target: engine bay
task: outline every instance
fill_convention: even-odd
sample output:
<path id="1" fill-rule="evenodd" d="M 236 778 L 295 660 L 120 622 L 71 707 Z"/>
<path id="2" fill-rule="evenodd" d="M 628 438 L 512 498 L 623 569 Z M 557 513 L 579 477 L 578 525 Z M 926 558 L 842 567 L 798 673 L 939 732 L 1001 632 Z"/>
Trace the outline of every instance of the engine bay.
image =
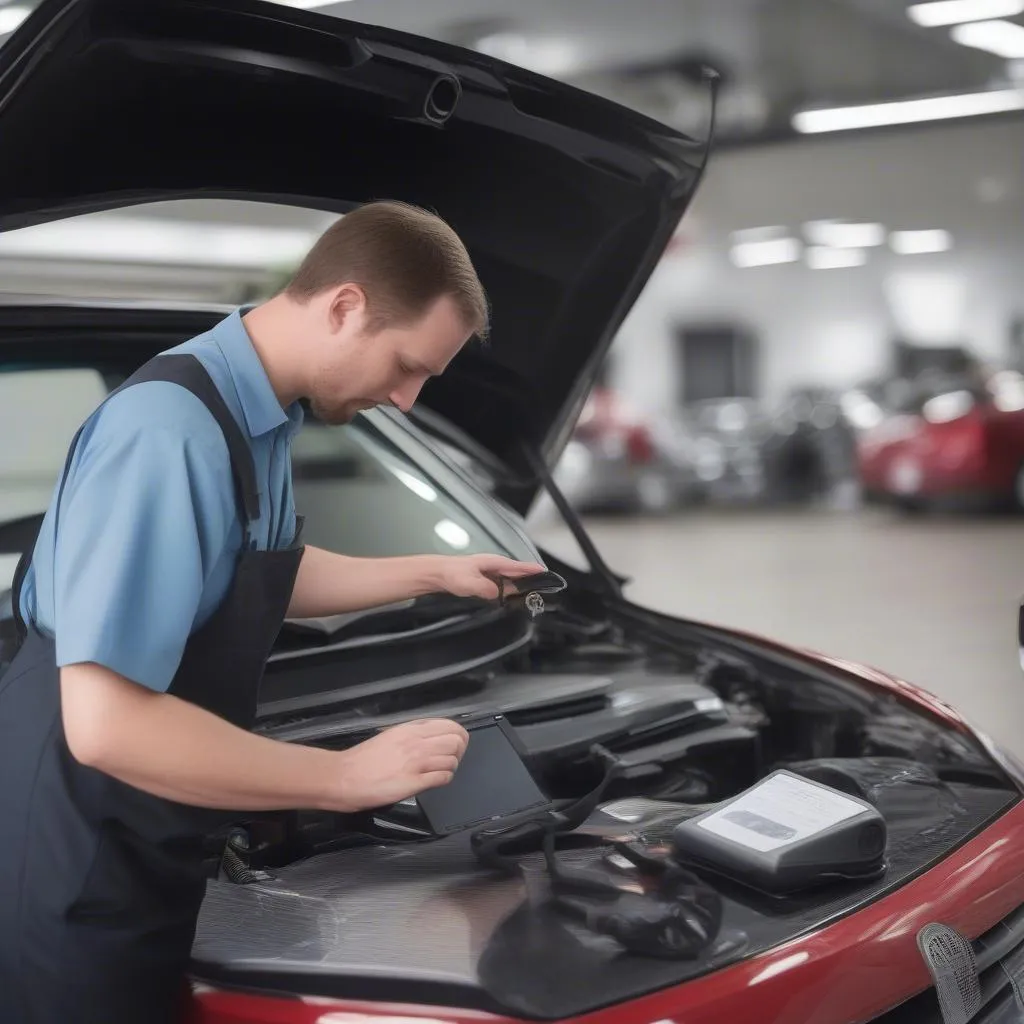
<path id="1" fill-rule="evenodd" d="M 486 632 L 494 629 L 496 619 L 509 638 L 518 630 L 525 639 L 510 652 L 473 671 L 432 675 L 412 683 L 348 686 L 311 711 L 275 711 L 284 701 L 269 702 L 271 712 L 262 714 L 258 731 L 277 739 L 344 750 L 384 728 L 414 718 L 499 713 L 513 726 L 524 747 L 528 766 L 546 793 L 556 799 L 579 798 L 596 784 L 601 770 L 589 753 L 599 743 L 636 772 L 612 785 L 608 800 L 638 797 L 699 805 L 727 799 L 777 768 L 833 759 L 896 758 L 920 765 L 938 779 L 1012 790 L 1012 785 L 976 742 L 886 693 L 820 676 L 770 656 L 708 641 L 673 619 L 668 631 L 631 606 L 611 609 L 591 596 L 569 594 L 536 618 L 514 612 L 485 611 L 475 625 Z M 269 682 L 274 692 L 286 689 L 293 669 L 290 661 L 270 665 Z M 309 815 L 294 815 L 289 823 L 293 837 L 309 826 Z M 273 816 L 269 826 L 280 830 L 284 816 Z M 346 673 L 344 661 L 333 665 L 334 676 Z M 304 847 L 296 856 L 308 856 L 315 848 Z M 268 853 L 279 864 L 288 855 Z M 332 828 L 344 832 L 340 816 Z"/>
<path id="2" fill-rule="evenodd" d="M 592 753 L 597 745 L 624 768 L 601 794 L 601 801 L 558 852 L 565 862 L 619 876 L 627 866 L 608 858 L 615 843 L 637 843 L 648 852 L 665 854 L 675 828 L 781 770 L 877 808 L 887 831 L 884 872 L 780 896 L 698 868 L 702 884 L 721 902 L 721 928 L 715 942 L 699 955 L 673 962 L 630 955 L 608 935 L 597 936 L 551 912 L 545 901 L 544 855 L 524 848 L 516 876 L 501 875 L 479 863 L 465 834 L 437 838 L 368 831 L 364 820 L 304 811 L 254 816 L 233 832 L 231 870 L 226 870 L 226 836 L 210 836 L 208 892 L 193 953 L 199 977 L 294 989 L 296 971 L 311 994 L 451 1003 L 454 985 L 461 1005 L 547 1018 L 577 1014 L 693 977 L 816 928 L 894 889 L 947 854 L 1020 799 L 1015 785 L 975 739 L 886 691 L 738 640 L 572 588 L 538 617 L 507 611 L 500 628 L 525 636 L 509 652 L 469 671 L 425 676 L 413 684 L 337 692 L 320 709 L 263 713 L 258 730 L 274 738 L 344 749 L 394 723 L 418 717 L 499 714 L 515 729 L 525 761 L 544 793 L 554 801 L 577 802 L 601 783 L 603 767 Z M 426 949 L 410 920 L 436 931 Z M 402 822 L 399 809 L 381 809 L 378 819 Z M 288 659 L 273 667 L 281 686 Z"/>

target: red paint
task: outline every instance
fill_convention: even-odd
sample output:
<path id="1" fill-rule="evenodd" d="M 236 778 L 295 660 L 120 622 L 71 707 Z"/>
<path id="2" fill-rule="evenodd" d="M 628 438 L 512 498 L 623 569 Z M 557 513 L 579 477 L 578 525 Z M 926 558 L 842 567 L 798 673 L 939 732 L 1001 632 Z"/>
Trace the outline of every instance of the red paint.
<path id="1" fill-rule="evenodd" d="M 653 1024 L 664 1020 L 681 1024 L 747 1024 L 853 1024 L 873 1018 L 928 986 L 930 982 L 916 945 L 916 932 L 930 921 L 942 921 L 975 939 L 1024 902 L 1024 805 L 1020 805 L 928 872 L 873 905 L 830 926 L 757 957 L 677 987 L 576 1019 L 587 1024 Z M 425 1018 L 450 1024 L 502 1023 L 504 1018 L 455 1009 L 320 1000 L 317 1004 L 212 992 L 200 993 L 186 1024 L 393 1024 L 396 1018 Z"/>
<path id="2" fill-rule="evenodd" d="M 903 415 L 894 417 L 862 435 L 858 442 L 858 464 L 861 483 L 868 492 L 905 498 L 909 500 L 958 495 L 995 499 L 1013 498 L 1016 475 L 1024 463 L 1024 412 L 1000 410 L 989 400 L 980 402 L 962 416 L 949 422 L 930 422 L 921 415 Z M 901 490 L 901 473 L 909 490 Z M 909 485 L 907 473 L 917 479 Z"/>

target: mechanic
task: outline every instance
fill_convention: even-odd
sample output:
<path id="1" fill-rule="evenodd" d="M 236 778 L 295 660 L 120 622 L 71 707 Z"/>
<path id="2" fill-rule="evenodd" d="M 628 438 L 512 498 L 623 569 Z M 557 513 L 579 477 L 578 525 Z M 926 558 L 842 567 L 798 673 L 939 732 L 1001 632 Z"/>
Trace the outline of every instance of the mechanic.
<path id="1" fill-rule="evenodd" d="M 416 721 L 390 729 L 345 752 L 274 741 L 251 732 L 264 664 L 285 617 L 321 616 L 374 607 L 432 592 L 497 599 L 499 578 L 514 579 L 543 568 L 497 556 L 348 557 L 300 544 L 290 471 L 290 444 L 303 419 L 300 398 L 325 422 L 341 425 L 375 404 L 410 409 L 427 378 L 441 373 L 468 340 L 488 329 L 487 301 L 468 254 L 454 230 L 431 213 L 399 203 L 370 203 L 343 217 L 323 233 L 283 292 L 154 359 L 105 400 L 77 434 L 30 559 L 20 567 L 14 597 L 25 639 L 0 684 L 0 1019 L 6 1024 L 149 1024 L 181 1020 L 186 998 L 186 971 L 205 885 L 200 839 L 242 812 L 308 808 L 347 813 L 389 804 L 449 782 L 468 741 L 464 728 L 449 720 Z"/>

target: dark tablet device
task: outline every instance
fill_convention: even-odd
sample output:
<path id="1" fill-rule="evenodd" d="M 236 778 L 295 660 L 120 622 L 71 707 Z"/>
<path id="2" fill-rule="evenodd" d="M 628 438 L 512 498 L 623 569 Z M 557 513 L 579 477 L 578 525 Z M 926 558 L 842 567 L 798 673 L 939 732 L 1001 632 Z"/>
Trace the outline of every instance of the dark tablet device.
<path id="1" fill-rule="evenodd" d="M 529 811 L 542 812 L 552 806 L 549 798 L 541 791 L 524 761 L 524 751 L 514 731 L 502 714 L 459 720 L 469 733 L 468 748 L 450 784 L 422 793 L 416 798 L 422 814 L 434 835 L 445 835 L 490 822 L 520 815 Z"/>

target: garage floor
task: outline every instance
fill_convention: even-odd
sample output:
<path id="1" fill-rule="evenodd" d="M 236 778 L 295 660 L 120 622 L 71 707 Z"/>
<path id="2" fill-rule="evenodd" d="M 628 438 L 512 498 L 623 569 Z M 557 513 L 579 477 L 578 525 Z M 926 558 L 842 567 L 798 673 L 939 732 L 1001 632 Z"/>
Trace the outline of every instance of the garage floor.
<path id="1" fill-rule="evenodd" d="M 687 515 L 662 521 L 592 520 L 587 525 L 611 567 L 635 580 L 627 592 L 636 602 L 689 617 L 748 629 L 784 641 L 870 664 L 924 687 L 957 707 L 973 722 L 1019 754 L 1024 755 L 1024 680 L 1016 645 L 1017 600 L 1024 594 L 1024 521 L 941 517 L 912 521 L 888 514 L 718 512 Z M 544 546 L 578 564 L 581 560 L 567 531 L 545 523 L 533 531 Z"/>

